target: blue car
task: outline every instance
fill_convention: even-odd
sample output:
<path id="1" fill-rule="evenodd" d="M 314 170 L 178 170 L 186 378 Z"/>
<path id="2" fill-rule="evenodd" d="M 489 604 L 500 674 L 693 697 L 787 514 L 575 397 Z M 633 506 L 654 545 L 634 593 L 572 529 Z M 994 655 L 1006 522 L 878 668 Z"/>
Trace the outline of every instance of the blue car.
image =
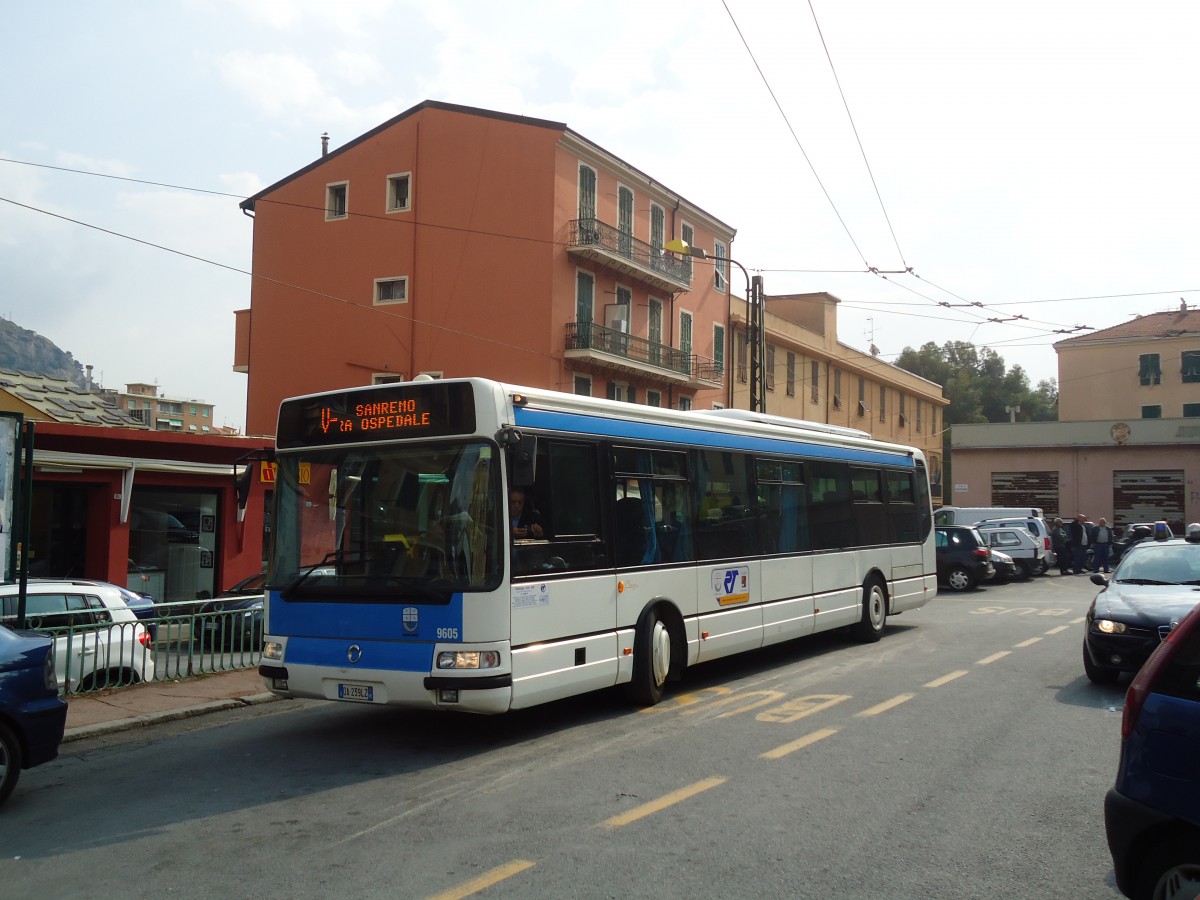
<path id="1" fill-rule="evenodd" d="M 15 787 L 21 771 L 52 760 L 57 756 L 65 727 L 67 704 L 58 696 L 52 638 L 33 632 L 17 632 L 0 625 L 0 805 L 7 799 Z"/>
<path id="2" fill-rule="evenodd" d="M 1105 826 L 1118 888 L 1131 899 L 1200 897 L 1200 623 L 1200 614 L 1194 609 L 1173 628 L 1135 676 L 1127 692 L 1123 714 L 1121 754 L 1116 782 L 1105 798 Z"/>

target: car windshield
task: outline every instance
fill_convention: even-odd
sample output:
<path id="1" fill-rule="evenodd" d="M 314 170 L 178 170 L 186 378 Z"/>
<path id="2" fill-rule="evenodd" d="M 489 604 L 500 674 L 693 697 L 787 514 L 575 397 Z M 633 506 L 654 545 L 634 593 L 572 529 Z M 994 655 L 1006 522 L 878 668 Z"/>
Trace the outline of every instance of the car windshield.
<path id="1" fill-rule="evenodd" d="M 1189 544 L 1149 545 L 1135 546 L 1122 560 L 1114 575 L 1114 580 L 1124 583 L 1158 585 L 1200 584 L 1200 546 Z"/>
<path id="2" fill-rule="evenodd" d="M 378 596 L 398 599 L 416 594 L 429 599 L 448 597 L 450 591 L 494 589 L 502 573 L 504 528 L 499 527 L 503 505 L 495 447 L 482 442 L 412 446 L 344 446 L 279 455 L 276 486 L 277 508 L 272 569 L 267 583 L 287 596 Z"/>

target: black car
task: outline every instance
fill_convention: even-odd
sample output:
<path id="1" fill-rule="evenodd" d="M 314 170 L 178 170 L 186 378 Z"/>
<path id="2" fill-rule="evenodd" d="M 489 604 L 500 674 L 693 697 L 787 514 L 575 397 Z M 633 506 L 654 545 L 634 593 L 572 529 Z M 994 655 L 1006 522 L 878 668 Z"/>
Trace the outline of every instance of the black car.
<path id="1" fill-rule="evenodd" d="M 1093 574 L 1091 580 L 1103 588 L 1094 599 L 1087 613 L 1083 649 L 1084 672 L 1094 684 L 1113 683 L 1122 672 L 1135 673 L 1172 629 L 1200 602 L 1200 524 L 1188 525 L 1186 539 L 1162 538 L 1138 543 L 1127 552 L 1111 575 Z"/>
<path id="2" fill-rule="evenodd" d="M 59 697 L 52 638 L 39 633 L 12 630 L 0 625 L 0 805 L 12 794 L 21 771 L 52 760 L 57 756 L 65 727 L 67 704 Z"/>
<path id="3" fill-rule="evenodd" d="M 1156 531 L 1160 534 L 1165 533 L 1167 538 L 1175 537 L 1169 526 L 1165 521 L 1150 523 L 1134 523 L 1126 526 L 1119 537 L 1112 544 L 1110 554 L 1110 563 L 1115 564 L 1129 548 L 1143 541 L 1155 539 Z"/>
<path id="4" fill-rule="evenodd" d="M 944 525 L 935 527 L 937 575 L 939 581 L 952 590 L 958 592 L 972 590 L 981 582 L 991 579 L 995 572 L 988 543 L 975 526 Z"/>

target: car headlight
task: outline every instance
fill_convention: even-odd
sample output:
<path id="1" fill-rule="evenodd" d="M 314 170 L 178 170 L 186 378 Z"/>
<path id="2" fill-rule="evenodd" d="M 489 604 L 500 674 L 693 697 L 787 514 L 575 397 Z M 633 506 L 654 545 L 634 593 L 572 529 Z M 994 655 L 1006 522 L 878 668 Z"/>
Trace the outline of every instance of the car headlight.
<path id="1" fill-rule="evenodd" d="M 500 666 L 500 653 L 496 651 L 444 651 L 437 654 L 436 665 L 437 669 L 477 669 L 496 668 Z"/>
<path id="2" fill-rule="evenodd" d="M 1106 634 L 1120 634 L 1126 631 L 1127 627 L 1124 623 L 1106 619 L 1097 619 L 1094 624 L 1097 630 Z"/>

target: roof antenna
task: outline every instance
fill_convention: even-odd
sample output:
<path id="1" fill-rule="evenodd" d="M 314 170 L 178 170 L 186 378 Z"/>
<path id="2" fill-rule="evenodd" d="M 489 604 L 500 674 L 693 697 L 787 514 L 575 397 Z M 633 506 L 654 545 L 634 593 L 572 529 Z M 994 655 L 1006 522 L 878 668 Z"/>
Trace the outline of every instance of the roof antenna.
<path id="1" fill-rule="evenodd" d="M 326 132 L 321 135 L 321 156 L 328 156 L 329 138 L 328 132 Z"/>

